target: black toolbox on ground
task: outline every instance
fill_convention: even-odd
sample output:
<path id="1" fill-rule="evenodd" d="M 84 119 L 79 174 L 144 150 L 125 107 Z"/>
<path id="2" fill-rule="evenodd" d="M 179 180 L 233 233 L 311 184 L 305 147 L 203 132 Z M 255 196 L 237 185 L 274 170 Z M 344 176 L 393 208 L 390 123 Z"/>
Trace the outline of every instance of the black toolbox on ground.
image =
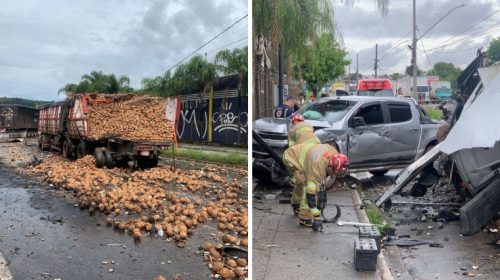
<path id="1" fill-rule="evenodd" d="M 378 251 L 376 252 L 380 253 L 381 247 L 381 241 L 382 237 L 380 233 L 380 232 L 376 226 L 362 226 L 360 227 L 359 228 L 359 237 L 360 239 L 365 238 L 371 238 L 375 239 L 377 246 Z"/>
<path id="2" fill-rule="evenodd" d="M 356 271 L 374 271 L 376 270 L 378 250 L 377 245 L 375 239 L 371 238 L 361 238 L 355 241 L 354 264 Z"/>

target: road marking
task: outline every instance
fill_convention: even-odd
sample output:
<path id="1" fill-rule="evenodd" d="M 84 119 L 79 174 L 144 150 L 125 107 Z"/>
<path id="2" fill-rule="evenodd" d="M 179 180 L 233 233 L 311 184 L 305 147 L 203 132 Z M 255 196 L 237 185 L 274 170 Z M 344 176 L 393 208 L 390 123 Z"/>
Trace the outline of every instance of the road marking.
<path id="1" fill-rule="evenodd" d="M 11 274 L 7 266 L 7 263 L 3 256 L 1 252 L 0 253 L 0 280 L 11 280 L 13 279 Z"/>

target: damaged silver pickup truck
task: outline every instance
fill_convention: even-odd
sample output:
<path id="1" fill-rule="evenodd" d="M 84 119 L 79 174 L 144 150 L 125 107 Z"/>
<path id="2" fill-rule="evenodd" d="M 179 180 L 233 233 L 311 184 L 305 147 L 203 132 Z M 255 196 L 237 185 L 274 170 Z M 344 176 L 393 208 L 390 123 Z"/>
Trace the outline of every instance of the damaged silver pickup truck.
<path id="1" fill-rule="evenodd" d="M 382 175 L 391 169 L 402 168 L 407 166 L 417 159 L 437 143 L 436 134 L 440 124 L 429 119 L 423 109 L 410 99 L 351 96 L 343 96 L 341 97 L 323 98 L 300 109 L 297 113 L 303 115 L 307 122 L 315 127 L 315 133 L 323 143 L 329 143 L 342 153 L 348 155 L 350 162 L 350 172 L 368 171 L 375 175 Z M 267 145 L 279 155 L 287 148 L 287 137 L 290 124 L 289 119 L 264 118 L 254 121 L 253 130 L 260 135 Z M 254 168 L 259 169 L 266 166 L 262 161 L 271 156 L 254 138 L 253 146 Z M 255 176 L 259 178 L 259 172 L 254 172 Z"/>

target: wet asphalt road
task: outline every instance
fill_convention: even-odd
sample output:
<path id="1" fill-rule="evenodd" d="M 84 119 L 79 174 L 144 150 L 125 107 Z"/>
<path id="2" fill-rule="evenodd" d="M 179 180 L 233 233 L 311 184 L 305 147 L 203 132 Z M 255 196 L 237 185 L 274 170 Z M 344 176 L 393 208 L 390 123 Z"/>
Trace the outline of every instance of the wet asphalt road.
<path id="1" fill-rule="evenodd" d="M 178 248 L 175 243 L 143 235 L 141 243 L 135 243 L 132 237 L 126 233 L 120 233 L 105 225 L 105 215 L 97 214 L 91 217 L 87 212 L 74 207 L 75 199 L 67 191 L 51 189 L 38 182 L 33 182 L 13 173 L 0 165 L 0 249 L 8 264 L 8 268 L 15 279 L 153 279 L 160 274 L 169 279 L 177 275 L 182 279 L 210 279 L 209 268 L 203 263 L 201 255 L 196 253 L 199 246 L 215 229 L 209 224 L 198 227 L 193 236 L 189 238 L 185 248 Z M 110 264 L 102 264 L 106 260 Z"/>

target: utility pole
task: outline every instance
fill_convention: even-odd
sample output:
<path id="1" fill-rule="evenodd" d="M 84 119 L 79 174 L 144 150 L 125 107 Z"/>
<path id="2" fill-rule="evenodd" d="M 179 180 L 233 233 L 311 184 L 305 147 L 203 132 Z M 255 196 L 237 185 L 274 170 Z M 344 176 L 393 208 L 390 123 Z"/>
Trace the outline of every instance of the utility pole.
<path id="1" fill-rule="evenodd" d="M 413 31 L 412 52 L 412 64 L 413 68 L 412 72 L 413 76 L 413 82 L 412 93 L 413 97 L 417 99 L 418 101 L 417 92 L 417 74 L 418 70 L 417 65 L 417 61 L 416 50 L 417 46 L 416 27 L 417 29 L 416 20 L 416 0 L 413 0 Z"/>
<path id="2" fill-rule="evenodd" d="M 378 62 L 378 44 L 376 44 L 375 49 L 375 60 L 374 64 L 375 78 L 377 78 Z"/>
<path id="3" fill-rule="evenodd" d="M 278 93 L 278 101 L 279 105 L 283 104 L 283 97 L 284 87 L 283 83 L 284 69 L 284 63 L 283 58 L 284 60 L 284 54 L 283 45 L 281 42 L 279 45 L 279 74 Z"/>
<path id="4" fill-rule="evenodd" d="M 358 53 L 356 53 L 356 78 L 358 75 L 358 68 L 359 70 L 358 65 Z"/>

